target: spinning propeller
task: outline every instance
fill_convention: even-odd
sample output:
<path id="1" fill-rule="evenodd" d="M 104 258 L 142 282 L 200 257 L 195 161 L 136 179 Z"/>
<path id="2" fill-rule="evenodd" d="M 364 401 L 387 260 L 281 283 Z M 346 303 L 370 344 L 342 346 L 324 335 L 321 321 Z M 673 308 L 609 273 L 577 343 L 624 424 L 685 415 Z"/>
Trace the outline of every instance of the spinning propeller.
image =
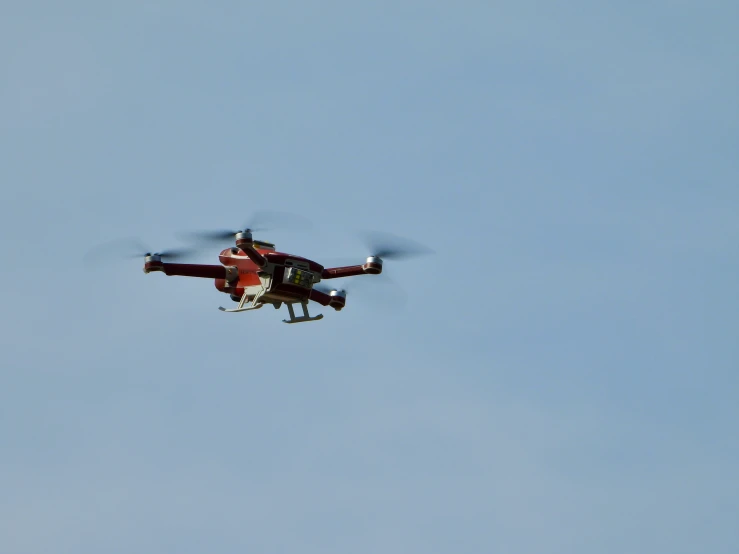
<path id="1" fill-rule="evenodd" d="M 119 258 L 143 258 L 152 254 L 156 254 L 164 261 L 173 261 L 182 259 L 190 256 L 196 253 L 196 249 L 190 248 L 168 249 L 155 252 L 148 248 L 139 238 L 129 238 L 115 239 L 99 245 L 85 255 L 84 260 L 89 263 L 95 262 L 102 259 Z"/>
<path id="2" fill-rule="evenodd" d="M 328 294 L 335 289 L 345 296 L 351 291 L 355 292 L 359 290 L 360 296 L 371 297 L 373 304 L 379 304 L 396 309 L 402 308 L 407 300 L 407 292 L 384 272 L 378 275 L 349 277 L 341 279 L 334 287 L 329 280 L 324 281 L 313 288 Z M 371 256 L 385 260 L 400 261 L 423 255 L 432 254 L 433 250 L 415 241 L 397 236 L 386 232 L 362 232 L 360 236 Z"/>
<path id="3" fill-rule="evenodd" d="M 361 297 L 372 300 L 373 305 L 379 304 L 394 309 L 401 309 L 407 301 L 408 296 L 405 290 L 401 287 L 383 271 L 380 275 L 347 277 L 340 279 L 334 284 L 328 280 L 323 281 L 313 288 L 328 295 L 335 290 L 346 296 L 350 292 L 359 292 Z M 364 232 L 359 234 L 370 256 L 386 260 L 399 261 L 434 253 L 431 249 L 415 241 L 397 236 L 386 232 Z"/>
<path id="4" fill-rule="evenodd" d="M 194 239 L 201 242 L 219 242 L 234 238 L 236 234 L 247 231 L 252 232 L 263 232 L 272 230 L 278 228 L 292 230 L 301 230 L 309 228 L 312 226 L 309 220 L 302 216 L 283 212 L 267 211 L 258 211 L 253 213 L 244 226 L 240 229 L 225 229 L 190 231 L 178 233 L 182 238 L 189 239 Z"/>
<path id="5" fill-rule="evenodd" d="M 402 261 L 419 256 L 433 254 L 433 250 L 413 240 L 404 238 L 385 232 L 360 232 L 359 236 L 363 244 L 368 255 L 372 257 L 377 257 L 383 260 Z M 351 258 L 342 256 L 338 258 L 323 259 L 322 262 L 325 267 L 344 266 L 352 265 L 356 263 L 356 257 Z"/>
<path id="6" fill-rule="evenodd" d="M 356 276 L 338 279 L 333 284 L 331 280 L 324 280 L 312 288 L 329 295 L 334 290 L 341 292 L 344 297 L 351 295 L 366 303 L 370 301 L 372 305 L 384 309 L 399 310 L 406 304 L 408 295 L 406 291 L 384 273 L 377 275 Z"/>
<path id="7" fill-rule="evenodd" d="M 128 256 L 131 258 L 144 257 L 148 256 L 153 255 L 159 256 L 162 260 L 169 260 L 173 261 L 179 259 L 185 258 L 194 253 L 194 249 L 172 249 L 163 251 L 159 252 L 147 252 L 142 254 L 138 253 L 134 255 Z"/>
<path id="8" fill-rule="evenodd" d="M 433 250 L 415 241 L 384 232 L 365 232 L 360 234 L 371 256 L 375 256 L 385 260 L 394 260 L 399 261 L 419 256 L 433 253 Z"/>

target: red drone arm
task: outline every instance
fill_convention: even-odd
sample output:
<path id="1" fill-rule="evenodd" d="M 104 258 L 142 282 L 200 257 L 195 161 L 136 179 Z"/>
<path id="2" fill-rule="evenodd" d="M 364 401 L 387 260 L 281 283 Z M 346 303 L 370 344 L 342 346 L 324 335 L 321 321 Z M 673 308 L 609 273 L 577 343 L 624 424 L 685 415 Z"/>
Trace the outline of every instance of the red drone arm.
<path id="1" fill-rule="evenodd" d="M 328 306 L 331 301 L 331 296 L 321 291 L 312 288 L 309 295 L 310 299 L 324 306 Z"/>
<path id="2" fill-rule="evenodd" d="M 366 263 L 362 265 L 347 266 L 332 268 L 327 268 L 322 271 L 321 279 L 327 279 L 354 276 L 368 274 L 378 274 L 382 272 L 382 259 L 372 256 L 366 259 Z"/>
<path id="3" fill-rule="evenodd" d="M 356 265 L 354 266 L 348 266 L 333 268 L 327 268 L 322 271 L 321 278 L 326 279 L 354 276 L 366 274 L 363 265 Z"/>
<path id="4" fill-rule="evenodd" d="M 257 266 L 261 268 L 267 263 L 267 259 L 256 250 L 253 245 L 253 240 L 250 231 L 242 231 L 237 234 L 235 244 L 238 247 L 247 254 L 251 261 L 253 261 Z"/>
<path id="5" fill-rule="evenodd" d="M 240 248 L 248 255 L 249 259 L 255 263 L 260 268 L 264 266 L 267 262 L 266 258 L 262 255 L 250 245 L 240 245 Z"/>
<path id="6" fill-rule="evenodd" d="M 329 295 L 316 289 L 311 289 L 309 296 L 310 299 L 324 306 L 329 306 L 339 311 L 345 307 L 346 301 L 346 292 L 332 291 Z"/>
<path id="7" fill-rule="evenodd" d="M 227 271 L 226 267 L 219 265 L 180 264 L 172 263 L 162 263 L 161 266 L 164 273 L 169 276 L 184 276 L 205 278 L 218 279 L 227 279 Z"/>

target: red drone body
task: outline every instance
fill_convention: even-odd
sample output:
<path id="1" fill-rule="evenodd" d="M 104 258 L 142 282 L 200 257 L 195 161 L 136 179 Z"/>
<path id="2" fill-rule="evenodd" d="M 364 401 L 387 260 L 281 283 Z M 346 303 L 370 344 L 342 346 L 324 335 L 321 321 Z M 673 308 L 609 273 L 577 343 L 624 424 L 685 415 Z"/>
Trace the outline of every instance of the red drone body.
<path id="1" fill-rule="evenodd" d="M 378 256 L 369 256 L 364 264 L 358 265 L 329 268 L 306 258 L 275 251 L 274 244 L 253 240 L 250 230 L 236 232 L 236 247 L 224 249 L 219 256 L 220 265 L 184 264 L 163 262 L 161 254 L 145 254 L 144 273 L 159 271 L 171 276 L 175 275 L 213 279 L 218 290 L 231 296 L 231 300 L 238 301 L 238 307 L 231 309 L 219 308 L 226 312 L 239 312 L 257 309 L 268 303 L 279 309 L 283 303 L 288 307 L 290 318 L 282 321 L 292 323 L 320 320 L 322 315 L 311 317 L 308 313 L 308 301 L 313 301 L 340 311 L 346 304 L 346 293 L 342 290 L 334 289 L 324 292 L 313 287 L 322 280 L 370 274 L 381 274 L 383 260 Z M 296 317 L 292 304 L 301 304 L 304 315 Z"/>

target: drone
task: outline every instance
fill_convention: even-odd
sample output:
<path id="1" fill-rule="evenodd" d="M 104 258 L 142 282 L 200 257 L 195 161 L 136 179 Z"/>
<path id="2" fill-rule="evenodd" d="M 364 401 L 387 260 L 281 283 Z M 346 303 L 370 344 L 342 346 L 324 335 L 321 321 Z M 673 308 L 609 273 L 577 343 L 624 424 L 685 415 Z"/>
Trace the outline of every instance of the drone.
<path id="1" fill-rule="evenodd" d="M 187 255 L 187 251 L 164 251 L 157 253 L 147 252 L 144 256 L 144 274 L 159 272 L 166 275 L 213 279 L 217 290 L 228 295 L 237 305 L 232 308 L 219 307 L 222 312 L 239 313 L 260 309 L 268 304 L 279 310 L 283 304 L 288 308 L 289 318 L 282 320 L 289 324 L 322 320 L 323 314 L 311 316 L 308 309 L 310 300 L 339 312 L 346 306 L 347 293 L 345 289 L 320 285 L 324 281 L 366 275 L 378 275 L 382 273 L 384 259 L 400 259 L 431 252 L 424 247 L 388 234 L 380 245 L 376 239 L 372 254 L 361 264 L 336 267 L 325 267 L 319 263 L 304 257 L 277 251 L 274 243 L 253 239 L 254 227 L 246 227 L 241 230 L 210 231 L 195 233 L 199 240 L 222 241 L 230 238 L 234 240 L 234 246 L 222 250 L 219 255 L 220 265 L 174 263 L 170 261 Z M 300 305 L 303 315 L 296 315 L 294 305 Z"/>

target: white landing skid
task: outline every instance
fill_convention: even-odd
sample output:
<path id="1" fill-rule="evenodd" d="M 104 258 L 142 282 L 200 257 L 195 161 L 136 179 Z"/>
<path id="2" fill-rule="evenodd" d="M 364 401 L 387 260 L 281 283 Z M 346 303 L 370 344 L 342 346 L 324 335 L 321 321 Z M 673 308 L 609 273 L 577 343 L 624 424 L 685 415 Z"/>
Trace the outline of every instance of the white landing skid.
<path id="1" fill-rule="evenodd" d="M 261 308 L 264 304 L 259 301 L 261 297 L 264 293 L 264 288 L 260 292 L 255 295 L 252 301 L 251 306 L 245 306 L 248 299 L 248 295 L 246 291 L 244 293 L 237 307 L 238 308 L 228 309 L 222 307 L 218 307 L 220 311 L 232 313 L 248 311 L 257 309 Z"/>
<path id="2" fill-rule="evenodd" d="M 313 317 L 309 316 L 308 309 L 308 302 L 302 302 L 301 304 L 304 315 L 296 317 L 293 307 L 293 303 L 286 303 L 290 316 L 289 320 L 286 319 L 282 321 L 289 324 L 295 323 L 312 321 L 316 321 L 322 319 L 324 315 L 320 314 Z"/>

